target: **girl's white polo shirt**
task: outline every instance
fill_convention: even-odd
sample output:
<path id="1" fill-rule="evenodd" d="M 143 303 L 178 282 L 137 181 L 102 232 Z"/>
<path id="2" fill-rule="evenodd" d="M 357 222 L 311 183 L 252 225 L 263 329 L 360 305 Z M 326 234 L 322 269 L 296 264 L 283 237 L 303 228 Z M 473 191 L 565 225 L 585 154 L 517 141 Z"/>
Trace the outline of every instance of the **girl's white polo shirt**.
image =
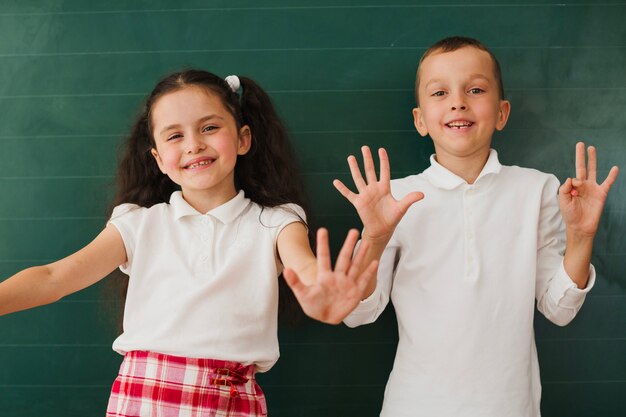
<path id="1" fill-rule="evenodd" d="M 119 268 L 130 276 L 124 316 L 124 331 L 114 342 L 113 349 L 122 354 L 134 350 L 146 350 L 180 356 L 227 360 L 256 365 L 259 372 L 269 370 L 279 357 L 277 333 L 278 277 L 283 270 L 277 256 L 276 241 L 281 229 L 293 222 L 304 221 L 306 215 L 298 205 L 290 204 L 274 208 L 264 208 L 246 198 L 242 190 L 231 200 L 205 214 L 199 213 L 184 200 L 181 191 L 172 193 L 169 203 L 162 203 L 146 208 L 126 203 L 115 208 L 110 221 L 119 231 L 124 242 L 128 261 Z"/>

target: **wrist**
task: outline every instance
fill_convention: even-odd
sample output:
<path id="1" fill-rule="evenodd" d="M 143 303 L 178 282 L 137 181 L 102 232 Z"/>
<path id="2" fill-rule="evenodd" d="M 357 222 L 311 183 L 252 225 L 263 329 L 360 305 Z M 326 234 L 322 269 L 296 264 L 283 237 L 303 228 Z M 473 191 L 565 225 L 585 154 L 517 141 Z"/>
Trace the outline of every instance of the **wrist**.
<path id="1" fill-rule="evenodd" d="M 582 232 L 578 230 L 566 227 L 566 239 L 568 243 L 574 243 L 583 245 L 587 245 L 591 244 L 592 246 L 595 237 L 595 233 L 590 233 Z"/>
<path id="2" fill-rule="evenodd" d="M 565 264 L 571 267 L 574 263 L 578 265 L 583 269 L 588 269 L 588 264 L 590 263 L 593 247 L 593 237 L 585 234 L 570 233 L 566 233 Z"/>
<path id="3" fill-rule="evenodd" d="M 385 247 L 390 240 L 393 234 L 392 232 L 387 234 L 372 236 L 368 234 L 367 229 L 363 229 L 361 236 L 361 240 L 369 242 L 370 247 Z"/>

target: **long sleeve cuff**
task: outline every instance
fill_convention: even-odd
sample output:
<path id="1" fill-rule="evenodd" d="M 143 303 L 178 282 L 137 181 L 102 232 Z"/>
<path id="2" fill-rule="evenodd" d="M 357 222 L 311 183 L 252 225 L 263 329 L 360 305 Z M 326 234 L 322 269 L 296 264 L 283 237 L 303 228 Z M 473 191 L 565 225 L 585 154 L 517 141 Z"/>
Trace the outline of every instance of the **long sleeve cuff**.
<path id="1" fill-rule="evenodd" d="M 590 265 L 588 282 L 584 289 L 579 289 L 577 286 L 565 270 L 563 263 L 561 263 L 560 267 L 553 279 L 554 279 L 550 289 L 550 295 L 555 305 L 565 308 L 576 309 L 580 308 L 587 294 L 593 287 L 595 283 L 596 277 L 595 269 L 593 265 Z"/>
<path id="2" fill-rule="evenodd" d="M 360 302 L 352 312 L 343 320 L 346 325 L 350 327 L 355 327 L 373 322 L 378 316 L 377 312 L 381 303 L 381 296 L 380 285 L 377 285 L 373 293 L 365 299 L 360 301 Z"/>

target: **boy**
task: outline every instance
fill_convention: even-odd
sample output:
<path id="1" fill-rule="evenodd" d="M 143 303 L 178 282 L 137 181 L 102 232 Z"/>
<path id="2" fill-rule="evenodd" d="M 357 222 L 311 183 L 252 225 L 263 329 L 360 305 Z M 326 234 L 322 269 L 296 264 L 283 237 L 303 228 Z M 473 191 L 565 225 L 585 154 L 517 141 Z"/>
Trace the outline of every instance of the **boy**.
<path id="1" fill-rule="evenodd" d="M 585 149 L 582 143 L 576 145 L 576 179 L 569 179 L 560 187 L 556 177 L 531 169 L 501 165 L 490 146 L 494 130 L 504 129 L 511 107 L 504 98 L 499 65 L 492 53 L 477 40 L 453 36 L 436 43 L 423 55 L 418 68 L 416 84 L 417 107 L 413 111 L 415 125 L 421 136 L 430 135 L 436 148 L 429 168 L 422 173 L 389 182 L 389 163 L 385 151 L 380 149 L 380 181 L 376 177 L 370 149 L 363 147 L 365 180 L 353 155 L 347 160 L 359 194 L 353 193 L 337 179 L 333 184 L 355 206 L 364 225 L 362 240 L 369 242 L 368 261 L 380 259 L 377 278 L 365 291 L 365 299 L 344 321 L 350 327 L 373 322 L 392 298 L 399 326 L 399 342 L 393 369 L 388 380 L 381 417 L 423 416 L 530 417 L 540 415 L 540 380 L 533 328 L 534 300 L 544 316 L 560 326 L 571 322 L 594 283 L 595 273 L 590 263 L 593 240 L 606 197 L 619 172 L 615 166 L 601 185 L 596 184 L 596 152 L 591 146 L 588 150 L 588 164 L 585 168 Z M 410 207 L 423 197 L 427 199 Z"/>

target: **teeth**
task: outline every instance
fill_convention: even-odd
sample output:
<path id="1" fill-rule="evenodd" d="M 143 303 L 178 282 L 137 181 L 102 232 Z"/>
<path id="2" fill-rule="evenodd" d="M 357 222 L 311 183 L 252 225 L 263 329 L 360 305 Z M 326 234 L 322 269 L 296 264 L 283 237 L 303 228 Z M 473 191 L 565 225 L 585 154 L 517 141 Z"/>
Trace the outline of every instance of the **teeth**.
<path id="1" fill-rule="evenodd" d="M 194 164 L 188 166 L 187 169 L 193 169 L 198 167 L 201 166 L 209 165 L 210 163 L 210 161 L 206 160 L 198 163 L 194 163 Z"/>
<path id="2" fill-rule="evenodd" d="M 468 127 L 472 125 L 473 123 L 465 121 L 457 121 L 446 124 L 450 127 L 460 128 L 463 127 Z"/>

